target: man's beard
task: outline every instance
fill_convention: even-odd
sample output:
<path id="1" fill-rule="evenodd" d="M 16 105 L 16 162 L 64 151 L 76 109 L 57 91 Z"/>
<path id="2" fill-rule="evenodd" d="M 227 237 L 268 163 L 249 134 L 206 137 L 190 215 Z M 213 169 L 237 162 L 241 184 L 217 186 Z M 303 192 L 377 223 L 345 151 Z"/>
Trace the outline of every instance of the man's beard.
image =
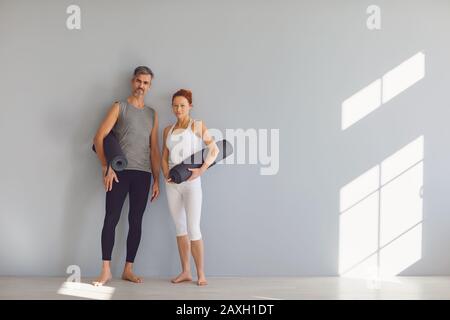
<path id="1" fill-rule="evenodd" d="M 137 96 L 139 96 L 144 94 L 144 91 L 141 89 L 137 89 L 134 91 L 134 95 Z"/>

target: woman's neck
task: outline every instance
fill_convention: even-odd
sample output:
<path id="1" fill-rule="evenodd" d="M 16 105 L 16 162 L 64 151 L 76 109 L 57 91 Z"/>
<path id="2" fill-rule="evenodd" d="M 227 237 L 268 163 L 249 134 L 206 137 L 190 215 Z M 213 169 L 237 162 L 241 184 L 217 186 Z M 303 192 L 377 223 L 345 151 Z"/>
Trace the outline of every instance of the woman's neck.
<path id="1" fill-rule="evenodd" d="M 187 127 L 187 126 L 190 121 L 190 116 L 187 116 L 182 119 L 178 119 L 176 125 L 179 128 L 183 128 Z"/>

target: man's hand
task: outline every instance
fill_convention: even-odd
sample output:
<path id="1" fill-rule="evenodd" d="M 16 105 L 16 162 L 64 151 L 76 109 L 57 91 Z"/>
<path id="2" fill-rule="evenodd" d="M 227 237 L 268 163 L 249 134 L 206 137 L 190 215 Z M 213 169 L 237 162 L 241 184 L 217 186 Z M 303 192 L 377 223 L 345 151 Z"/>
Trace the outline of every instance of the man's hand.
<path id="1" fill-rule="evenodd" d="M 152 191 L 151 201 L 152 203 L 154 199 L 155 201 L 159 195 L 160 191 L 159 188 L 159 184 L 158 182 L 154 182 L 153 184 Z"/>
<path id="2" fill-rule="evenodd" d="M 109 167 L 109 170 L 107 170 L 107 166 L 102 166 L 102 173 L 105 190 L 107 192 L 112 190 L 113 181 L 115 180 L 118 184 L 119 181 L 115 172 L 112 168 L 113 167 Z M 106 171 L 108 171 L 108 173 L 105 177 Z"/>

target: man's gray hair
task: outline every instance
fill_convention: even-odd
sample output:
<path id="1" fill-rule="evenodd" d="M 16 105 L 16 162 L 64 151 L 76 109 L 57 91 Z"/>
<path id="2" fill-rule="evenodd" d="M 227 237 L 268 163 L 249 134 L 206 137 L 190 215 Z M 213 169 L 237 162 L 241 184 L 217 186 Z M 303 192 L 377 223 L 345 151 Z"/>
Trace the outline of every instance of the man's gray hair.
<path id="1" fill-rule="evenodd" d="M 138 66 L 134 71 L 134 75 L 135 77 L 141 74 L 148 75 L 150 75 L 153 80 L 154 75 L 152 71 L 149 67 L 145 66 Z"/>

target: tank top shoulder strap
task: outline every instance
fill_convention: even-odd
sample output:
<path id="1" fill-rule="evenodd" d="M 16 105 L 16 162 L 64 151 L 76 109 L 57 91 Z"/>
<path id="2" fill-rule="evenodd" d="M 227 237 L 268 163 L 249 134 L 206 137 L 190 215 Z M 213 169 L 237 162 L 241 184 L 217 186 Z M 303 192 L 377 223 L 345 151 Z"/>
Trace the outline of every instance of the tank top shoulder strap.
<path id="1" fill-rule="evenodd" d="M 173 124 L 170 129 L 168 135 L 169 137 L 171 135 L 176 124 Z"/>
<path id="2" fill-rule="evenodd" d="M 114 103 L 117 103 L 119 107 L 119 111 L 118 120 L 122 118 L 123 115 L 126 107 L 126 105 L 123 101 L 119 100 L 115 100 L 117 101 L 114 101 Z"/>
<path id="3" fill-rule="evenodd" d="M 197 124 L 196 122 L 198 121 L 194 119 L 191 119 L 191 123 L 190 121 L 189 127 L 193 134 L 194 133 L 195 135 L 195 127 Z M 192 129 L 192 125 L 194 125 L 194 130 Z"/>
<path id="4" fill-rule="evenodd" d="M 199 125 L 199 120 L 193 119 L 189 127 L 190 127 L 190 133 L 193 138 L 194 138 L 195 142 L 195 144 L 201 147 L 203 138 L 202 140 L 201 132 L 199 136 L 196 132 L 198 130 L 197 126 Z M 192 128 L 192 123 L 194 126 L 194 128 Z"/>
<path id="5" fill-rule="evenodd" d="M 120 100 L 116 101 L 115 102 L 119 104 L 119 107 L 121 110 L 126 108 L 127 102 Z"/>

